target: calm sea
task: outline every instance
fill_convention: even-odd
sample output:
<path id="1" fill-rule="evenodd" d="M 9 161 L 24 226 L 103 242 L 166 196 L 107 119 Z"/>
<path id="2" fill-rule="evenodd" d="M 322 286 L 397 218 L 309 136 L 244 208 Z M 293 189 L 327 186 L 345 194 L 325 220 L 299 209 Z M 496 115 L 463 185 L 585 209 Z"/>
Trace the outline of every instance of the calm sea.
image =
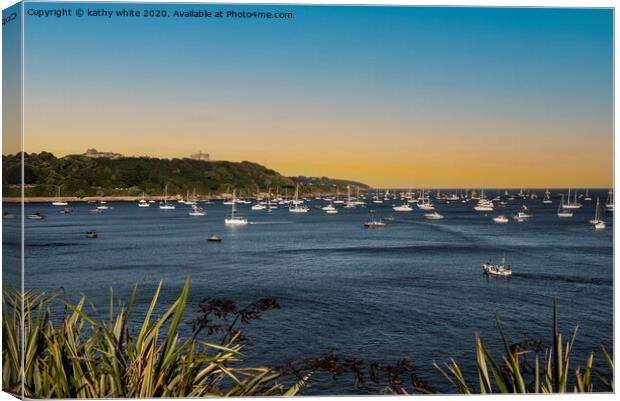
<path id="1" fill-rule="evenodd" d="M 540 199 L 524 201 L 535 216 L 524 223 L 494 224 L 490 218 L 499 213 L 509 216 L 524 202 L 517 198 L 506 207 L 487 214 L 473 211 L 474 203 L 434 203 L 445 220 L 425 221 L 422 210 L 401 214 L 391 210 L 392 201 L 357 209 L 341 209 L 339 214 L 329 215 L 317 208 L 325 202 L 312 200 L 309 214 L 293 214 L 281 206 L 270 214 L 250 211 L 250 205 L 239 205 L 239 212 L 254 223 L 244 227 L 226 228 L 223 221 L 230 208 L 219 203 L 205 206 L 206 217 L 189 217 L 187 206 L 178 205 L 176 210 L 162 211 L 154 204 L 149 208 L 138 208 L 135 203 L 110 203 L 113 208 L 100 215 L 89 214 L 92 204 L 73 204 L 74 214 L 60 215 L 57 208 L 47 204 L 27 204 L 26 213 L 41 212 L 48 217 L 42 221 L 26 220 L 26 287 L 55 292 L 62 286 L 73 301 L 82 293 L 105 310 L 111 287 L 120 298 L 128 299 L 134 282 L 140 285 L 138 304 L 144 309 L 159 279 L 165 280 L 161 302 L 168 305 L 179 293 L 185 277 L 191 275 L 192 285 L 187 321 L 192 317 L 199 301 L 208 297 L 228 297 L 243 305 L 263 297 L 276 297 L 283 308 L 265 313 L 264 319 L 243 327 L 247 342 L 244 353 L 251 364 L 281 365 L 298 358 L 322 355 L 334 350 L 341 355 L 389 363 L 409 357 L 422 377 L 442 391 L 452 391 L 432 366 L 432 361 L 443 362 L 454 356 L 472 382 L 476 382 L 474 335 L 479 332 L 495 351 L 500 350 L 500 339 L 495 326 L 494 311 L 500 316 L 512 341 L 520 341 L 523 335 L 549 343 L 551 339 L 551 299 L 556 294 L 559 302 L 560 327 L 566 338 L 577 324 L 580 328 L 575 347 L 574 366 L 582 363 L 588 351 L 596 351 L 601 343 L 612 350 L 613 326 L 613 214 L 604 214 L 608 229 L 597 233 L 588 222 L 594 215 L 594 203 L 586 201 L 570 220 L 556 218 L 557 196 L 552 205 L 543 204 Z M 380 392 L 380 388 L 354 389 L 352 378 L 342 377 L 333 382 L 330 376 L 320 374 L 305 394 L 360 394 Z M 515 274 L 509 279 L 485 278 L 480 265 L 490 259 L 497 261 L 505 255 Z M 369 220 L 369 209 L 373 209 L 377 217 L 396 216 L 384 230 L 365 230 L 362 224 Z M 219 235 L 224 241 L 219 243 L 206 242 L 209 235 Z M 99 239 L 87 239 L 84 232 L 96 229 Z M 17 211 L 16 206 L 5 205 L 4 212 Z M 592 193 L 604 202 L 606 192 Z M 10 240 L 5 223 L 5 244 Z"/>

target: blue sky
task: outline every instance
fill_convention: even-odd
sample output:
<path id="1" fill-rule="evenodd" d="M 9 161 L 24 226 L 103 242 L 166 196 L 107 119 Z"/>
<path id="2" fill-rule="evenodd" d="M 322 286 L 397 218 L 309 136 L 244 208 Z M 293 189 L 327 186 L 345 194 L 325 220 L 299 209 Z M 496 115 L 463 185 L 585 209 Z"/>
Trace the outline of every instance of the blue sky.
<path id="1" fill-rule="evenodd" d="M 91 146 L 131 154 L 148 154 L 165 157 L 184 156 L 198 149 L 212 153 L 216 158 L 258 161 L 289 174 L 345 176 L 378 185 L 435 184 L 495 182 L 501 178 L 488 170 L 498 166 L 503 177 L 528 182 L 558 179 L 560 165 L 579 167 L 570 179 L 607 185 L 611 178 L 612 154 L 612 92 L 613 12 L 608 9 L 491 8 L 179 5 L 47 4 L 27 2 L 26 9 L 78 8 L 131 9 L 285 11 L 295 14 L 291 20 L 168 18 L 26 18 L 26 109 L 29 125 L 27 151 L 50 150 L 57 154 L 78 153 Z M 480 160 L 478 167 L 464 170 L 462 177 L 449 172 L 471 159 Z M 383 170 L 363 161 L 376 158 L 389 161 Z M 500 152 L 504 160 L 491 163 L 483 158 Z M 539 170 L 549 171 L 549 176 L 538 177 Z"/>

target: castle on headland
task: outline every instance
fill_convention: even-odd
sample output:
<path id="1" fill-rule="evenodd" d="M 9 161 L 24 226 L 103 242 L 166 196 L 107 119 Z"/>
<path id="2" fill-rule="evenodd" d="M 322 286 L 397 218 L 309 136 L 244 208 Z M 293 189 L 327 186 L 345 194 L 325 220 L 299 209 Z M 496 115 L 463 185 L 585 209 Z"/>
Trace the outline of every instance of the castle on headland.
<path id="1" fill-rule="evenodd" d="M 202 153 L 200 150 L 198 153 L 190 155 L 189 158 L 193 160 L 205 161 L 209 161 L 210 159 L 210 157 L 208 153 Z"/>
<path id="2" fill-rule="evenodd" d="M 100 158 L 117 159 L 123 157 L 123 155 L 119 153 L 109 152 L 100 152 L 93 148 L 94 149 L 87 149 L 83 156 L 91 158 Z"/>

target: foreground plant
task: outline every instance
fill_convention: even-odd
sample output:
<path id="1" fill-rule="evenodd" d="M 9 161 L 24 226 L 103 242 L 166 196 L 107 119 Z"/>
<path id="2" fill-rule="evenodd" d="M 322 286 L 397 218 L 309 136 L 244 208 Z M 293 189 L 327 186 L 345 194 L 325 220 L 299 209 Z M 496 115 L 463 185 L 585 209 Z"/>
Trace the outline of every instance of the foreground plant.
<path id="1" fill-rule="evenodd" d="M 563 343 L 562 335 L 558 329 L 557 304 L 554 298 L 553 305 L 553 343 L 552 348 L 544 348 L 540 342 L 532 342 L 526 339 L 523 343 L 509 345 L 500 320 L 496 317 L 497 326 L 504 348 L 504 353 L 500 359 L 495 359 L 486 346 L 480 336 L 476 335 L 476 360 L 479 383 L 479 392 L 483 394 L 498 393 L 564 393 L 569 391 L 570 361 L 578 328 L 575 328 L 569 341 Z M 579 368 L 575 370 L 574 375 L 575 382 L 572 391 L 581 393 L 594 391 L 592 376 L 596 376 L 601 385 L 601 391 L 613 392 L 614 363 L 602 344 L 600 350 L 608 369 L 607 373 L 600 372 L 593 369 L 594 353 L 590 353 L 583 371 Z M 436 368 L 455 388 L 458 393 L 465 394 L 470 394 L 475 392 L 474 388 L 468 384 L 457 362 L 453 359 L 443 367 L 435 363 Z M 534 366 L 531 368 L 526 356 L 534 352 Z"/>
<path id="2" fill-rule="evenodd" d="M 65 313 L 58 326 L 50 316 L 50 303 L 60 295 L 47 296 L 31 291 L 23 295 L 13 291 L 5 292 L 3 299 L 3 389 L 21 395 L 21 376 L 23 371 L 23 396 L 31 398 L 198 397 L 211 396 L 296 395 L 304 385 L 302 380 L 288 389 L 277 382 L 282 373 L 263 367 L 242 367 L 240 331 L 228 332 L 221 345 L 200 339 L 195 335 L 183 341 L 177 331 L 186 309 L 190 283 L 189 277 L 185 283 L 180 296 L 159 318 L 153 316 L 162 285 L 160 281 L 137 334 L 131 333 L 128 323 L 136 294 L 136 286 L 127 306 L 115 310 L 111 296 L 108 321 L 95 319 L 85 312 L 86 297 L 82 297 L 75 306 L 65 301 Z M 24 321 L 24 370 L 21 369 L 20 335 L 22 317 Z"/>
<path id="3" fill-rule="evenodd" d="M 3 298 L 3 389 L 21 396 L 23 375 L 23 395 L 28 398 L 99 398 L 241 396 L 297 395 L 308 385 L 311 378 L 319 374 L 329 374 L 334 379 L 342 375 L 352 375 L 356 387 L 373 386 L 389 394 L 436 393 L 436 389 L 420 377 L 411 362 L 404 358 L 394 364 L 368 361 L 338 355 L 334 351 L 324 356 L 299 359 L 279 368 L 245 367 L 241 357 L 241 333 L 237 326 L 261 318 L 262 313 L 280 307 L 274 298 L 264 298 L 241 308 L 229 299 L 209 298 L 199 303 L 197 316 L 186 323 L 191 323 L 191 335 L 183 341 L 177 332 L 186 308 L 190 282 L 187 278 L 179 298 L 160 316 L 155 319 L 154 314 L 162 285 L 160 281 L 150 304 L 139 325 L 131 318 L 135 332 L 128 327 L 137 290 L 136 286 L 127 306 L 116 309 L 111 295 L 108 320 L 98 320 L 85 311 L 86 298 L 82 297 L 75 306 L 64 300 L 65 311 L 61 319 L 51 319 L 51 304 L 62 294 L 46 295 L 32 291 L 22 295 L 15 291 L 5 291 Z M 509 344 L 500 321 L 496 318 L 497 325 L 504 347 L 504 353 L 498 360 L 493 357 L 480 336 L 476 336 L 476 360 L 479 388 L 470 386 L 455 359 L 436 368 L 454 387 L 457 393 L 561 393 L 569 391 L 569 377 L 574 377 L 573 392 L 594 392 L 593 376 L 599 386 L 596 390 L 613 392 L 614 363 L 604 347 L 600 348 L 609 372 L 598 372 L 593 367 L 594 353 L 590 354 L 583 370 L 577 369 L 571 374 L 570 361 L 577 328 L 565 345 L 558 330 L 557 307 L 554 299 L 553 310 L 553 346 L 546 349 L 541 343 L 527 339 L 519 343 Z M 278 381 L 285 378 L 293 385 L 287 388 Z M 219 336 L 218 341 L 207 341 L 201 337 Z M 21 334 L 24 338 L 23 369 L 21 347 Z M 534 355 L 533 366 L 527 355 Z"/>

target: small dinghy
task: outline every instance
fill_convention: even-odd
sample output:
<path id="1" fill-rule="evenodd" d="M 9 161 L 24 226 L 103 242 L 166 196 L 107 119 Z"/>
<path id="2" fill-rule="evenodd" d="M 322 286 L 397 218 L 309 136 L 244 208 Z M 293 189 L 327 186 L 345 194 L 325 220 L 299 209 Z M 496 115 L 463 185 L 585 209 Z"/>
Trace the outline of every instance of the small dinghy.
<path id="1" fill-rule="evenodd" d="M 493 220 L 496 224 L 505 224 L 509 221 L 507 217 L 503 215 L 501 215 L 494 217 Z"/>
<path id="2" fill-rule="evenodd" d="M 381 221 L 378 221 L 374 220 L 363 224 L 365 229 L 375 229 L 384 228 L 388 225 L 387 224 Z"/>
<path id="3" fill-rule="evenodd" d="M 221 238 L 217 236 L 212 236 L 208 237 L 207 241 L 210 242 L 222 242 L 222 238 Z"/>
<path id="4" fill-rule="evenodd" d="M 483 270 L 485 275 L 490 276 L 498 276 L 507 277 L 512 275 L 512 270 L 508 265 L 508 268 L 505 264 L 505 256 L 499 265 L 494 265 L 489 261 L 483 264 Z"/>
<path id="5" fill-rule="evenodd" d="M 46 217 L 44 215 L 39 212 L 35 212 L 37 213 L 30 214 L 26 216 L 27 219 L 34 220 L 42 220 Z"/>

